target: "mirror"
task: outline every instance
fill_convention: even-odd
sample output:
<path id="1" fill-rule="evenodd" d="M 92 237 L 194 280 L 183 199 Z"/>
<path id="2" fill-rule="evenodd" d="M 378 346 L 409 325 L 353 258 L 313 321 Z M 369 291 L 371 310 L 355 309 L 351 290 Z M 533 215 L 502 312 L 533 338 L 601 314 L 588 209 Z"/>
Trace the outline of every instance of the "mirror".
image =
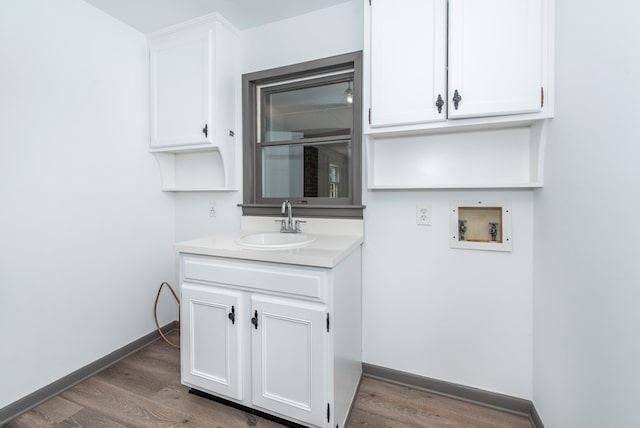
<path id="1" fill-rule="evenodd" d="M 349 173 L 350 141 L 339 141 L 341 142 L 298 144 L 270 146 L 262 147 L 262 195 L 266 198 L 279 198 L 283 199 L 292 198 L 302 199 L 320 197 L 331 198 L 350 197 Z"/>

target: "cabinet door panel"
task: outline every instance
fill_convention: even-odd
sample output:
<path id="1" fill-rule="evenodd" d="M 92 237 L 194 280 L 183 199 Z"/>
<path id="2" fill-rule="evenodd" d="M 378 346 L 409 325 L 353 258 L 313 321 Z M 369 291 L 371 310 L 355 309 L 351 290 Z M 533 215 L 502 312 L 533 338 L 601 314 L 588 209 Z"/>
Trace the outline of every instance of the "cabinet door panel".
<path id="1" fill-rule="evenodd" d="M 183 381 L 196 387 L 237 399 L 242 399 L 241 383 L 239 321 L 243 314 L 240 293 L 216 288 L 185 284 L 182 287 L 181 312 L 181 334 L 182 360 L 181 365 Z M 235 322 L 230 318 L 229 313 L 235 317 Z"/>
<path id="2" fill-rule="evenodd" d="M 208 128 L 207 137 L 203 131 L 205 124 L 211 127 L 210 119 L 211 113 L 210 98 L 212 79 L 211 59 L 214 34 L 212 29 L 199 29 L 163 37 L 150 42 L 151 94 L 151 148 L 196 144 L 210 142 L 212 133 Z"/>
<path id="3" fill-rule="evenodd" d="M 371 127 L 413 124 L 446 120 L 446 0 L 405 0 L 400 6 L 396 0 L 376 0 L 371 7 Z M 440 112 L 436 104 L 440 94 L 444 103 Z"/>
<path id="4" fill-rule="evenodd" d="M 272 298 L 264 296 L 252 296 L 252 314 L 258 313 L 258 329 L 252 327 L 252 375 L 253 379 L 252 400 L 254 405 L 315 425 L 326 425 L 327 384 L 327 352 L 326 311 L 324 306 L 285 299 Z"/>
<path id="5" fill-rule="evenodd" d="M 540 0 L 449 0 L 449 95 L 448 118 L 476 117 L 541 111 L 541 86 L 542 82 L 541 59 L 541 19 L 542 9 Z M 457 110 L 452 99 L 457 89 L 461 98 Z"/>

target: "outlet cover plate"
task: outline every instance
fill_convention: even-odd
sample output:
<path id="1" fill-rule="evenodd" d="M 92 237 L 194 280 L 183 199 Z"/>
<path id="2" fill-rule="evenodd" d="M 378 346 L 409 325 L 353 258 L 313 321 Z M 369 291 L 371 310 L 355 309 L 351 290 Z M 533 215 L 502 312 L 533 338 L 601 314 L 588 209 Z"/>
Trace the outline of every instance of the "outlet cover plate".
<path id="1" fill-rule="evenodd" d="M 431 206 L 425 205 L 416 205 L 416 225 L 432 225 L 432 210 Z"/>

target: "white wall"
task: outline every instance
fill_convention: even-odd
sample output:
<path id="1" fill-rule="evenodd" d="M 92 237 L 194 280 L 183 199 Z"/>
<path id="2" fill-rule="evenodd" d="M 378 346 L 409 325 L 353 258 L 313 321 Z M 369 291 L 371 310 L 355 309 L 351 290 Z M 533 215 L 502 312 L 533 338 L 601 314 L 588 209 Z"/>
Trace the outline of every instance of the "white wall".
<path id="1" fill-rule="evenodd" d="M 363 45 L 362 1 L 357 0 L 352 1 L 292 18 L 246 30 L 242 34 L 242 72 L 247 73 L 316 59 L 361 50 Z"/>
<path id="2" fill-rule="evenodd" d="M 546 158 L 546 185 L 535 197 L 534 330 L 534 402 L 547 428 L 596 428 L 605 427 L 628 428 L 640 426 L 640 414 L 637 409 L 640 353 L 640 275 L 637 258 L 640 235 L 637 214 L 640 210 L 640 131 L 639 127 L 640 61 L 638 54 L 640 4 L 632 0 L 625 0 L 611 4 L 573 0 L 556 1 L 556 117 L 553 121 Z"/>
<path id="3" fill-rule="evenodd" d="M 161 280 L 172 280 L 175 272 L 172 248 L 174 219 L 173 196 L 161 192 L 158 166 L 148 151 L 148 57 L 145 37 L 79 0 L 8 0 L 0 2 L 0 277 L 0 324 L 4 329 L 0 354 L 0 408 L 155 330 L 151 307 Z M 161 306 L 160 323 L 173 321 L 175 312 L 170 298 Z"/>
<path id="4" fill-rule="evenodd" d="M 531 399 L 531 290 L 533 205 L 531 192 L 433 192 L 365 192 L 366 240 L 364 251 L 364 361 L 369 363 Z M 241 34 L 243 56 L 241 66 L 242 74 L 359 50 L 363 47 L 362 0 L 355 1 L 245 31 Z M 514 213 L 514 253 L 499 253 L 449 249 L 448 205 L 450 200 L 477 199 L 511 201 Z M 240 194 L 180 194 L 176 198 L 176 237 L 184 239 L 221 232 L 238 230 Z M 415 226 L 415 204 L 424 202 L 433 206 L 436 219 L 432 227 Z M 210 201 L 217 205 L 218 217 L 212 219 L 207 216 Z M 242 136 L 236 133 L 239 147 Z"/>
<path id="5" fill-rule="evenodd" d="M 415 374 L 529 399 L 531 395 L 531 355 L 532 351 L 531 300 L 533 198 L 531 191 L 367 191 L 365 195 L 365 243 L 363 253 L 364 284 L 363 297 L 364 308 L 363 357 L 365 362 Z M 502 252 L 449 249 L 449 202 L 459 200 L 507 201 L 511 203 L 513 216 L 513 252 Z M 433 210 L 433 226 L 417 226 L 415 220 L 417 204 L 430 205 Z"/>

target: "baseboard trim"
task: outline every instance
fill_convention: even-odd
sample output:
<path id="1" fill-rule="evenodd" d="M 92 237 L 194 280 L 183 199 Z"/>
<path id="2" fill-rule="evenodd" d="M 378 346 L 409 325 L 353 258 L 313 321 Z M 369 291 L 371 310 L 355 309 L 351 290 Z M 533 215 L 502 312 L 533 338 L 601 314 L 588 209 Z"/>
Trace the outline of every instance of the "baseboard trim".
<path id="1" fill-rule="evenodd" d="M 544 428 L 544 425 L 532 401 L 530 412 L 530 421 L 532 425 L 532 428 Z"/>
<path id="2" fill-rule="evenodd" d="M 161 337 L 157 331 L 154 331 L 111 353 L 30 394 L 0 409 L 0 427 L 22 414 L 90 377 L 112 365 L 143 348 Z M 160 328 L 165 334 L 180 327 L 178 321 L 174 321 Z"/>
<path id="3" fill-rule="evenodd" d="M 528 400 L 497 393 L 457 384 L 404 372 L 367 363 L 363 363 L 363 375 L 369 377 L 421 390 L 459 400 L 495 409 L 528 418 L 532 424 L 532 428 L 544 428 L 532 402 Z"/>

